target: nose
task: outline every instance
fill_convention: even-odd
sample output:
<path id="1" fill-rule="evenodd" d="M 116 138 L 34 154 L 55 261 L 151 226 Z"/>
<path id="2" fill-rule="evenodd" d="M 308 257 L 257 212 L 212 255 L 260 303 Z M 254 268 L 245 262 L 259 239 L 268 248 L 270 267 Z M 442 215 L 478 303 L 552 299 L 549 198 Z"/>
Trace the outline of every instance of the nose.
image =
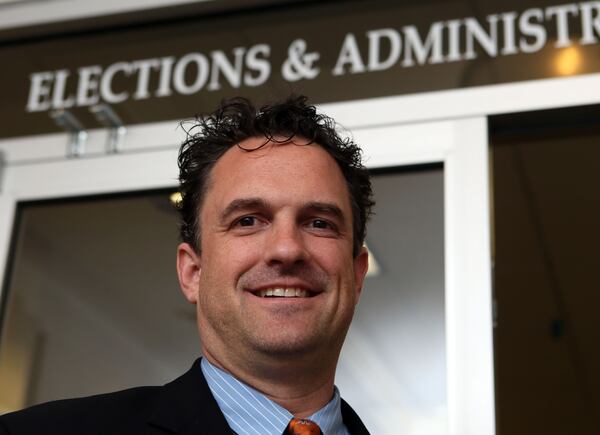
<path id="1" fill-rule="evenodd" d="M 289 220 L 274 223 L 271 228 L 269 236 L 266 242 L 265 250 L 264 254 L 266 263 L 272 266 L 276 265 L 287 266 L 297 265 L 306 261 L 307 253 L 304 239 L 301 228 L 294 222 Z"/>

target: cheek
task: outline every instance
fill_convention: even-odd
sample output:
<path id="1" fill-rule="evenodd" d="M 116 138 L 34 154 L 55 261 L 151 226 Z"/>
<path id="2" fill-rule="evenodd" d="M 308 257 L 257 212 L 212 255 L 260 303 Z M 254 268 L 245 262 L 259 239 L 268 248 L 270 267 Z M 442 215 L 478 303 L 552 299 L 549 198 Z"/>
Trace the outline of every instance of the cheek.
<path id="1" fill-rule="evenodd" d="M 315 243 L 312 248 L 312 256 L 324 271 L 328 273 L 332 279 L 346 281 L 349 279 L 353 279 L 353 261 L 346 248 L 329 243 Z"/>
<path id="2" fill-rule="evenodd" d="M 256 264 L 260 257 L 261 249 L 257 240 L 252 241 L 248 238 L 241 238 L 232 240 L 224 240 L 211 246 L 211 251 L 212 255 L 207 255 L 203 260 L 203 268 L 211 274 L 208 278 L 212 281 L 216 280 L 224 282 L 231 280 L 236 280 L 242 274 Z"/>

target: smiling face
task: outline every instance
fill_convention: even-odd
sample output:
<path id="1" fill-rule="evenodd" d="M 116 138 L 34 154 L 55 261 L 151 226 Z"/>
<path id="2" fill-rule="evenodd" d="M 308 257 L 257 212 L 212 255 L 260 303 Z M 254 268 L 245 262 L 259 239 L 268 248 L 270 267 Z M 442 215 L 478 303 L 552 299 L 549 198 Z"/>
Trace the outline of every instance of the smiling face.
<path id="1" fill-rule="evenodd" d="M 352 214 L 347 184 L 337 164 L 325 150 L 316 144 L 301 146 L 288 144 L 268 144 L 259 150 L 247 152 L 234 146 L 223 155 L 213 168 L 209 185 L 200 211 L 201 249 L 198 255 L 186 244 L 179 245 L 178 268 L 181 286 L 189 301 L 197 304 L 198 323 L 204 351 L 215 360 L 246 359 L 279 356 L 296 356 L 310 353 L 336 361 L 358 300 L 367 266 L 367 253 L 362 251 L 355 259 L 352 254 Z M 265 140 L 258 138 L 251 138 L 241 143 L 248 148 Z"/>

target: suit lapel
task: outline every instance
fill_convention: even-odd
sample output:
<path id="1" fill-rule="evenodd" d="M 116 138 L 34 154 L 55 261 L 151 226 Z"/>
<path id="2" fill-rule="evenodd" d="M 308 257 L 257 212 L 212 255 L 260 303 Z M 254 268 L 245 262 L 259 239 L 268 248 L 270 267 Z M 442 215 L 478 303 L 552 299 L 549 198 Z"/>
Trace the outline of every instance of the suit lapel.
<path id="1" fill-rule="evenodd" d="M 178 378 L 162 387 L 154 400 L 148 420 L 148 424 L 167 433 L 182 435 L 200 435 L 204 434 L 217 435 L 232 435 L 231 430 L 211 392 L 200 368 L 200 358 L 193 365 L 190 370 Z M 341 404 L 341 410 L 344 423 L 352 435 L 369 435 L 368 431 L 353 409 L 342 399 Z"/>
<path id="2" fill-rule="evenodd" d="M 166 432 L 181 435 L 198 435 L 202 434 L 231 435 L 232 431 L 220 410 L 207 384 L 200 367 L 200 359 L 197 359 L 189 371 L 180 377 L 162 387 L 152 407 L 152 411 L 147 423 Z"/>
<path id="3" fill-rule="evenodd" d="M 343 421 L 345 425 L 349 431 L 351 435 L 369 435 L 368 431 L 358 416 L 354 411 L 349 405 L 349 404 L 342 399 L 341 402 L 341 409 Z"/>

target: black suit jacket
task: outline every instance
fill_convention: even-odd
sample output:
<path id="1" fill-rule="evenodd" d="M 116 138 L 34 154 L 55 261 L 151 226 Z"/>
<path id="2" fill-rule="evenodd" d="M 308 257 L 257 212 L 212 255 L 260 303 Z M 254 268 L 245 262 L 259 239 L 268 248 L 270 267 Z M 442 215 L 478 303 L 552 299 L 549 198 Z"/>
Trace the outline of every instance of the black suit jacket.
<path id="1" fill-rule="evenodd" d="M 140 387 L 112 393 L 82 398 L 62 400 L 39 405 L 20 411 L 0 416 L 0 435 L 163 435 L 167 434 L 190 435 L 208 434 L 213 435 L 231 435 L 232 431 L 220 410 L 211 392 L 201 371 L 198 359 L 189 371 L 175 380 L 161 387 Z M 342 401 L 342 412 L 344 423 L 352 435 L 368 435 L 368 431 L 355 413 L 346 402 Z"/>

